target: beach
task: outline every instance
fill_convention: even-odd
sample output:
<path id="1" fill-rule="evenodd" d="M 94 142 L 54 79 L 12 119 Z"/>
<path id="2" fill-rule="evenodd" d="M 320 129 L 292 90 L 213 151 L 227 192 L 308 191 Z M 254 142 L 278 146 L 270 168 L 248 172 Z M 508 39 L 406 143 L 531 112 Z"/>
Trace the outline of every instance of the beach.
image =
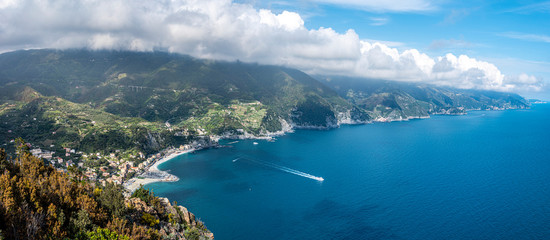
<path id="1" fill-rule="evenodd" d="M 144 185 L 156 182 L 174 182 L 179 180 L 178 177 L 167 172 L 159 170 L 158 167 L 161 164 L 172 159 L 177 156 L 191 152 L 195 151 L 195 149 L 189 149 L 187 150 L 172 150 L 165 156 L 156 161 L 148 167 L 146 167 L 144 172 L 133 178 L 123 183 L 123 186 L 131 193 L 137 189 L 142 185 Z"/>

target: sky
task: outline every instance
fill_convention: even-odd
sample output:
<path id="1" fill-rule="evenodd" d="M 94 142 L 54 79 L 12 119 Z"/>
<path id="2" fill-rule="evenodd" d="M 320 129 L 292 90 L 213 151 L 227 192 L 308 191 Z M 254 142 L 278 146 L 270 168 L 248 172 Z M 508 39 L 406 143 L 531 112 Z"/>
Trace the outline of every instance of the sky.
<path id="1" fill-rule="evenodd" d="M 63 49 L 76 48 L 175 52 L 202 58 L 281 65 L 296 68 L 311 74 L 338 75 L 412 82 L 420 82 L 459 88 L 515 92 L 529 98 L 550 99 L 550 1 L 514 1 L 386 0 L 382 1 L 364 0 L 169 0 L 0 0 L 0 53 L 22 49 L 49 48 Z"/>

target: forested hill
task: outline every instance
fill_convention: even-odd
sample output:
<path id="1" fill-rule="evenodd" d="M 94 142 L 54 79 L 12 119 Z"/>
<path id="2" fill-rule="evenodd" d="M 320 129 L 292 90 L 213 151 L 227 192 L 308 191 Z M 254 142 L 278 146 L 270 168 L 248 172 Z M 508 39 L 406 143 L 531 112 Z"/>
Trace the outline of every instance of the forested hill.
<path id="1" fill-rule="evenodd" d="M 388 121 L 430 116 L 429 114 L 462 114 L 468 109 L 499 109 L 528 107 L 529 103 L 516 94 L 439 88 L 426 85 L 336 77 L 319 77 L 320 81 L 296 69 L 237 62 L 227 62 L 198 59 L 187 56 L 162 52 L 95 51 L 81 50 L 46 50 L 24 50 L 0 54 L 0 139 L 4 144 L 19 136 L 41 146 L 55 146 L 81 150 L 85 153 L 98 152 L 106 153 L 131 149 L 134 156 L 140 151 L 150 154 L 165 148 L 195 141 L 209 141 L 197 137 L 210 135 L 240 137 L 263 136 L 286 131 L 293 128 L 327 128 L 336 127 L 343 123 L 362 123 L 374 121 Z"/>
<path id="2" fill-rule="evenodd" d="M 467 110 L 488 110 L 521 109 L 530 107 L 530 103 L 522 97 L 517 94 L 482 90 L 460 89 L 441 87 L 420 83 L 413 83 L 334 76 L 316 76 L 317 79 L 334 89 L 345 99 L 364 110 L 369 112 L 374 120 L 387 121 L 399 120 L 422 117 L 427 117 L 432 114 L 465 114 Z"/>
<path id="3" fill-rule="evenodd" d="M 353 111 L 353 117 L 359 120 L 369 120 L 368 115 L 353 106 L 339 96 L 332 90 L 303 72 L 289 68 L 252 64 L 223 62 L 197 59 L 182 55 L 157 52 L 128 52 L 69 50 L 64 51 L 48 50 L 30 50 L 0 54 L 0 90 L 4 92 L 18 93 L 25 85 L 45 96 L 57 96 L 72 102 L 89 105 L 94 108 L 123 117 L 137 117 L 149 121 L 167 122 L 173 125 L 186 126 L 196 125 L 214 134 L 241 129 L 254 134 L 269 131 L 278 131 L 282 129 L 281 120 L 296 126 L 329 127 L 338 124 L 338 113 Z M 241 103 L 258 105 L 259 114 L 241 119 L 221 112 L 231 110 L 228 106 Z M 209 120 L 189 121 L 190 118 L 198 119 L 210 113 L 218 115 Z M 3 95 L 3 101 L 16 97 Z M 255 124 L 247 124 L 244 120 L 252 120 Z"/>

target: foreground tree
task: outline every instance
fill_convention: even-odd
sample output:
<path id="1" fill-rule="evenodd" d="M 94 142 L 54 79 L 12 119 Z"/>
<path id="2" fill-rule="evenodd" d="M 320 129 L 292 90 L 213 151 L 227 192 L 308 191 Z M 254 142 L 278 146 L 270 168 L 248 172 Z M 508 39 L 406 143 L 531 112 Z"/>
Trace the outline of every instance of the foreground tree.
<path id="1" fill-rule="evenodd" d="M 189 218 L 190 213 L 183 214 L 179 208 L 164 202 L 147 191 L 147 203 L 142 201 L 138 198 L 126 199 L 122 196 L 123 188 L 119 185 L 109 184 L 104 187 L 96 187 L 85 181 L 73 171 L 68 173 L 44 164 L 42 160 L 33 156 L 29 153 L 27 144 L 22 140 L 18 138 L 15 158 L 8 158 L 4 149 L 0 149 L 0 239 L 151 239 L 171 238 L 188 239 L 186 233 L 199 231 L 198 238 L 193 234 L 194 239 L 204 239 L 211 238 L 212 234 L 206 229 L 202 223 L 196 221 L 182 222 L 185 217 Z M 132 200 L 140 205 L 141 209 L 128 208 L 125 201 Z M 142 193 L 146 192 L 141 188 Z M 180 227 L 191 226 L 186 228 Z"/>

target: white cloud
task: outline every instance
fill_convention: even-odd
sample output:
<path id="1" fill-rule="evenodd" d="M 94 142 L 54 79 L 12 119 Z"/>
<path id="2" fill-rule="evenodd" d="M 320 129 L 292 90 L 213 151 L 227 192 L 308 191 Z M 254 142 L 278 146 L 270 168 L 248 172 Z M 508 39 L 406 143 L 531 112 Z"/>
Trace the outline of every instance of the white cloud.
<path id="1" fill-rule="evenodd" d="M 472 9 L 453 9 L 445 18 L 442 23 L 443 24 L 445 25 L 454 24 L 459 21 L 466 17 L 471 13 Z"/>
<path id="2" fill-rule="evenodd" d="M 405 81 L 422 81 L 453 87 L 513 91 L 520 89 L 540 90 L 542 80 L 525 74 L 514 77 L 505 76 L 495 65 L 463 55 L 457 56 L 450 54 L 437 58 L 433 58 L 415 49 L 400 50 L 392 48 L 403 44 L 362 39 L 352 29 L 340 34 L 330 28 L 307 29 L 300 14 L 287 11 L 277 14 L 265 9 L 257 10 L 250 5 L 233 3 L 229 0 L 89 0 L 82 1 L 63 0 L 19 0 L 0 5 L 0 45 L 0 52 L 24 48 L 71 48 L 110 49 L 148 51 L 158 48 L 203 58 L 244 61 L 283 65 L 300 69 L 309 73 L 346 75 Z"/>
<path id="3" fill-rule="evenodd" d="M 504 12 L 513 12 L 523 14 L 527 14 L 535 12 L 540 12 L 545 13 L 550 12 L 550 1 L 544 1 L 540 2 L 536 2 L 531 4 L 524 5 L 517 8 L 510 9 Z"/>
<path id="4" fill-rule="evenodd" d="M 410 0 L 406 1 L 396 0 L 387 0 L 383 1 L 375 0 L 309 0 L 309 1 L 318 3 L 329 4 L 348 7 L 359 8 L 370 11 L 387 12 L 417 12 L 430 11 L 435 9 L 438 7 L 432 1 L 428 0 Z"/>
<path id="5" fill-rule="evenodd" d="M 16 0 L 1 0 L 0 3 L 0 9 L 3 9 L 15 6 L 17 2 Z"/>
<path id="6" fill-rule="evenodd" d="M 380 43 L 389 47 L 404 47 L 405 45 L 405 44 L 401 42 L 391 41 L 387 41 L 374 39 L 370 39 L 362 38 L 361 40 L 365 42 L 371 43 L 372 44 L 376 43 Z"/>
<path id="7" fill-rule="evenodd" d="M 510 38 L 515 39 L 530 41 L 539 42 L 550 43 L 550 36 L 546 35 L 535 34 L 531 34 L 512 32 L 507 32 L 509 33 L 505 33 L 497 34 L 501 36 Z"/>
<path id="8" fill-rule="evenodd" d="M 286 30 L 291 32 L 300 29 L 304 28 L 304 22 L 299 14 L 293 12 L 283 11 L 280 15 L 275 15 L 269 10 L 262 9 L 259 11 L 260 19 L 260 23 L 268 25 L 272 27 L 282 28 Z"/>
<path id="9" fill-rule="evenodd" d="M 381 26 L 387 24 L 389 21 L 389 19 L 384 17 L 372 17 L 371 19 L 370 17 L 371 23 L 370 25 L 375 26 Z"/>

